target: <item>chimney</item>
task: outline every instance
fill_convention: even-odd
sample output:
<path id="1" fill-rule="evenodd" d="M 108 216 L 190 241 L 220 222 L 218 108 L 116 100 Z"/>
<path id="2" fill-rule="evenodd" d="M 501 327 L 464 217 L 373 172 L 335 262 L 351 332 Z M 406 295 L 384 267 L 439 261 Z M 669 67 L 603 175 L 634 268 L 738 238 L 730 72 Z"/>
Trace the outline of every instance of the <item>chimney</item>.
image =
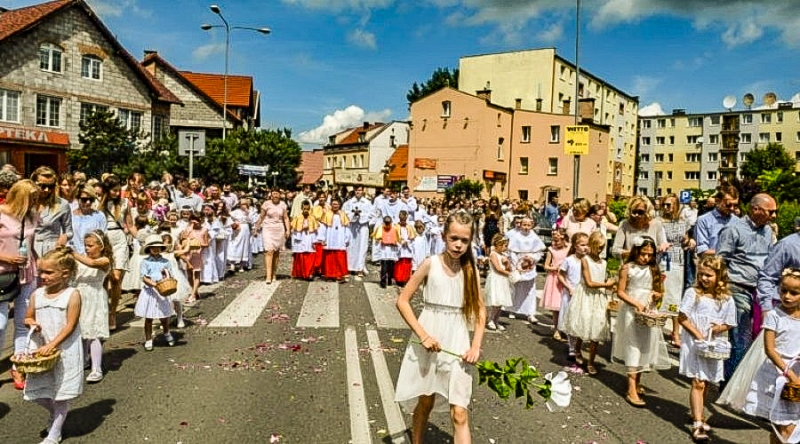
<path id="1" fill-rule="evenodd" d="M 370 125 L 369 122 L 365 121 L 364 123 L 363 121 L 363 130 L 368 130 Z"/>
<path id="2" fill-rule="evenodd" d="M 142 52 L 144 52 L 144 56 L 145 58 L 150 55 L 157 55 L 158 53 L 158 51 L 149 49 L 146 49 Z"/>
<path id="3" fill-rule="evenodd" d="M 516 98 L 515 101 L 515 109 L 520 110 L 522 107 L 522 99 L 520 98 Z"/>
<path id="4" fill-rule="evenodd" d="M 480 98 L 486 100 L 487 102 L 491 102 L 491 94 L 492 90 L 490 88 L 490 83 L 488 80 L 484 89 L 476 91 L 476 95 Z"/>
<path id="5" fill-rule="evenodd" d="M 590 121 L 590 122 L 594 120 L 594 114 L 595 98 L 585 98 L 579 100 L 579 112 L 581 120 L 586 120 Z"/>

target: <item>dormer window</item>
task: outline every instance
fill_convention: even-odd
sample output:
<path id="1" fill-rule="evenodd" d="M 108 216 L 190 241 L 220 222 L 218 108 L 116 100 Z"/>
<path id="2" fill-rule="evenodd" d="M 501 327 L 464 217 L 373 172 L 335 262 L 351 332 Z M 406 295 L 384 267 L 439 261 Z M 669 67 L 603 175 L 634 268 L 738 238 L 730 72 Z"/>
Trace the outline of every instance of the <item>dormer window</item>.
<path id="1" fill-rule="evenodd" d="M 449 101 L 443 101 L 442 104 L 442 113 L 441 117 L 450 117 L 451 115 L 451 102 Z"/>
<path id="2" fill-rule="evenodd" d="M 329 136 L 329 145 L 334 145 L 336 143 L 336 139 L 335 135 L 331 135 L 333 136 Z"/>
<path id="3" fill-rule="evenodd" d="M 63 52 L 61 48 L 51 43 L 46 43 L 41 45 L 39 50 L 40 62 L 40 69 L 52 72 L 62 72 L 62 54 Z"/>
<path id="4" fill-rule="evenodd" d="M 358 142 L 360 143 L 364 143 L 366 140 L 366 133 L 362 132 L 358 134 Z"/>

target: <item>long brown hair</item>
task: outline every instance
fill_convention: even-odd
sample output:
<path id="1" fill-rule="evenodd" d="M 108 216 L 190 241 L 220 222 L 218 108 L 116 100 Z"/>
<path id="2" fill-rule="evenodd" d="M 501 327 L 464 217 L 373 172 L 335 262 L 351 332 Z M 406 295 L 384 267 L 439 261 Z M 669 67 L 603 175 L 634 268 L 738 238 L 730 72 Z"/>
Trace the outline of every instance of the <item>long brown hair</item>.
<path id="1" fill-rule="evenodd" d="M 482 306 L 482 300 L 479 291 L 478 279 L 476 272 L 476 263 L 472 252 L 471 243 L 474 233 L 473 219 L 468 213 L 458 212 L 448 216 L 445 225 L 444 234 L 447 235 L 453 223 L 457 223 L 470 228 L 470 243 L 460 258 L 460 262 L 463 275 L 464 289 L 464 300 L 462 308 L 466 319 L 471 320 L 477 319 Z"/>
<path id="2" fill-rule="evenodd" d="M 39 203 L 53 211 L 55 211 L 59 202 L 59 196 L 58 191 L 59 185 L 56 172 L 51 168 L 47 166 L 40 166 L 31 174 L 31 180 L 35 183 L 37 183 L 39 177 L 54 181 L 50 194 L 45 197 L 43 193 L 39 192 Z M 44 196 L 45 200 L 42 199 Z"/>
<path id="3" fill-rule="evenodd" d="M 122 227 L 121 216 L 122 198 L 120 193 L 116 201 L 112 201 L 109 196 L 111 190 L 121 186 L 119 178 L 113 175 L 108 175 L 102 181 L 101 185 L 103 192 L 100 202 L 100 209 L 104 214 L 108 215 L 110 214 L 117 222 Z M 109 203 L 113 204 L 113 212 L 114 213 L 109 213 Z"/>
<path id="4" fill-rule="evenodd" d="M 21 221 L 25 218 L 32 219 L 35 211 L 36 201 L 31 197 L 35 194 L 39 192 L 39 189 L 31 179 L 22 179 L 13 184 L 7 195 L 5 204 L 6 212 Z"/>
<path id="5" fill-rule="evenodd" d="M 97 241 L 100 245 L 102 251 L 100 256 L 107 258 L 109 261 L 109 268 L 114 268 L 114 259 L 113 254 L 112 245 L 107 236 L 102 230 L 97 229 L 89 232 L 84 236 L 84 240 L 91 238 Z"/>

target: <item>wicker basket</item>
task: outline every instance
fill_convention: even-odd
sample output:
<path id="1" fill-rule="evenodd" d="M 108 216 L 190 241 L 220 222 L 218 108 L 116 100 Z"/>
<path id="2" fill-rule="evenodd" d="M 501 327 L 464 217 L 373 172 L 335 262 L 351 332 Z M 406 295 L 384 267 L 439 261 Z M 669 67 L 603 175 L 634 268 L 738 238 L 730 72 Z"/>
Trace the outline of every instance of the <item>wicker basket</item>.
<path id="1" fill-rule="evenodd" d="M 10 359 L 18 372 L 25 374 L 34 374 L 47 372 L 52 369 L 61 355 L 61 351 L 57 349 L 54 352 L 46 356 L 39 355 L 38 353 L 32 354 L 15 354 Z M 27 344 L 26 348 L 30 349 L 32 335 L 36 331 L 31 329 L 27 336 Z"/>
<path id="2" fill-rule="evenodd" d="M 795 384 L 788 381 L 784 386 L 780 396 L 782 400 L 793 402 L 800 402 L 800 384 Z"/>
<path id="3" fill-rule="evenodd" d="M 713 329 L 710 327 L 706 336 L 707 339 L 696 344 L 696 351 L 700 357 L 716 360 L 725 360 L 729 358 L 731 353 L 731 345 L 727 338 L 722 337 L 716 338 L 713 337 Z"/>
<path id="4" fill-rule="evenodd" d="M 176 293 L 178 284 L 176 278 L 168 277 L 157 282 L 155 288 L 161 296 L 170 296 Z"/>
<path id="5" fill-rule="evenodd" d="M 651 312 L 644 312 L 636 311 L 634 315 L 637 323 L 640 325 L 650 327 L 661 327 L 666 326 L 667 316 L 659 313 Z"/>

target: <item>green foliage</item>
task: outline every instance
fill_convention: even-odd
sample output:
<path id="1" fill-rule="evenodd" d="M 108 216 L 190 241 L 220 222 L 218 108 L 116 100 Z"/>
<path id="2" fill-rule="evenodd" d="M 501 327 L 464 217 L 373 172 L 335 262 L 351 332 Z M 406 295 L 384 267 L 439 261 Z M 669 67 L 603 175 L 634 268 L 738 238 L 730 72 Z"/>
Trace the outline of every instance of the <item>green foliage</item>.
<path id="1" fill-rule="evenodd" d="M 775 221 L 779 229 L 779 239 L 795 232 L 794 225 L 794 219 L 798 216 L 800 216 L 800 204 L 796 202 L 787 202 L 781 203 L 778 207 L 778 213 Z"/>
<path id="2" fill-rule="evenodd" d="M 411 104 L 432 93 L 447 86 L 458 88 L 458 83 L 459 71 L 456 67 L 451 73 L 449 68 L 437 68 L 433 73 L 431 78 L 420 85 L 415 82 L 407 94 L 407 101 Z"/>
<path id="3" fill-rule="evenodd" d="M 626 218 L 626 214 L 628 202 L 625 200 L 616 200 L 614 201 L 608 202 L 607 207 L 610 212 L 614 214 L 619 222 L 620 222 Z"/>
<path id="4" fill-rule="evenodd" d="M 519 357 L 506 360 L 504 366 L 487 360 L 478 362 L 476 366 L 479 374 L 479 385 L 485 384 L 502 399 L 507 400 L 513 392 L 515 398 L 526 397 L 526 409 L 531 409 L 535 403 L 529 389 L 534 388 L 539 395 L 546 400 L 550 398 L 551 394 L 550 387 L 552 382 L 545 380 L 541 385 L 534 382 L 542 375 L 533 367 L 528 365 L 525 359 Z M 517 374 L 517 366 L 522 365 L 521 371 Z"/>
<path id="5" fill-rule="evenodd" d="M 455 198 L 468 199 L 480 197 L 485 185 L 479 181 L 473 181 L 468 179 L 464 179 L 457 182 L 450 188 L 445 190 L 445 198 L 449 201 Z"/>
<path id="6" fill-rule="evenodd" d="M 126 177 L 130 174 L 136 172 L 142 173 L 147 180 L 156 180 L 160 178 L 165 171 L 174 175 L 178 173 L 188 178 L 188 157 L 183 156 L 178 156 L 178 141 L 176 135 L 168 135 L 157 141 L 152 142 L 142 149 L 137 150 L 136 155 L 132 157 L 128 163 L 118 165 L 114 167 L 114 172 L 121 177 Z"/>
<path id="7" fill-rule="evenodd" d="M 104 110 L 98 110 L 87 116 L 84 122 L 80 124 L 79 142 L 83 145 L 82 149 L 67 151 L 67 160 L 72 169 L 84 171 L 90 176 L 98 177 L 105 172 L 113 172 L 118 173 L 118 168 L 124 168 L 137 153 L 137 147 L 144 142 L 142 134 L 125 128 L 114 113 Z"/>
<path id="8" fill-rule="evenodd" d="M 715 194 L 716 190 L 712 189 L 707 190 L 703 190 L 699 188 L 692 188 L 687 190 L 691 193 L 692 198 L 699 204 L 701 204 L 714 194 Z"/>
<path id="9" fill-rule="evenodd" d="M 741 174 L 744 179 L 757 180 L 763 174 L 768 171 L 778 170 L 785 171 L 793 171 L 797 162 L 792 155 L 785 150 L 783 145 L 779 143 L 770 143 L 763 147 L 759 147 L 747 153 L 745 159 L 740 168 Z"/>

